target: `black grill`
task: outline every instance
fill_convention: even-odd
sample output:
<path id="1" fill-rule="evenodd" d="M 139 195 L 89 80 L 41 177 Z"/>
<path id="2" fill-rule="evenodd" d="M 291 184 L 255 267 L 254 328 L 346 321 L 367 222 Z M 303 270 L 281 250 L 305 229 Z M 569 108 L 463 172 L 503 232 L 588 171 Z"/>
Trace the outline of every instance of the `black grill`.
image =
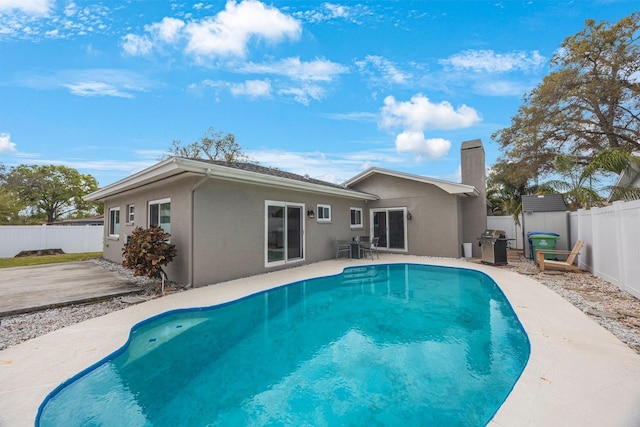
<path id="1" fill-rule="evenodd" d="M 482 257 L 481 259 L 482 263 L 496 265 L 507 265 L 507 243 L 506 232 L 502 230 L 496 230 L 488 229 L 484 231 L 479 239 L 481 248 Z"/>

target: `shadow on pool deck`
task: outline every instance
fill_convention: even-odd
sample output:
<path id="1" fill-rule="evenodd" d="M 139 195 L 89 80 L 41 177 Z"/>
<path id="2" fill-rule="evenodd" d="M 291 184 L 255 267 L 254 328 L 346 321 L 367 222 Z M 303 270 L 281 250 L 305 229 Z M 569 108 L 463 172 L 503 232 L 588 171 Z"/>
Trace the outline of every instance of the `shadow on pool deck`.
<path id="1" fill-rule="evenodd" d="M 116 273 L 104 269 L 92 261 L 81 261 L 77 262 L 0 269 L 0 317 L 25 313 L 73 304 L 85 303 L 130 294 L 140 293 L 142 289 L 119 278 Z"/>

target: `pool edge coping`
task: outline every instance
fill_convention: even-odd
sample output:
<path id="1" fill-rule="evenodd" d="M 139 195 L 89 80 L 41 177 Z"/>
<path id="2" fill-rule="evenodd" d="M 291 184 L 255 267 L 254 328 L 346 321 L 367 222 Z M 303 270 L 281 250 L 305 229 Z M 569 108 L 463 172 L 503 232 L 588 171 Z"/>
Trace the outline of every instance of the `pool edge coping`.
<path id="1" fill-rule="evenodd" d="M 530 358 L 512 392 L 490 422 L 490 426 L 514 425 L 595 424 L 604 419 L 610 425 L 629 425 L 640 417 L 640 382 L 632 380 L 640 377 L 640 356 L 568 302 L 539 282 L 506 269 L 455 259 L 423 257 L 404 255 L 383 255 L 378 262 L 363 260 L 331 260 L 213 285 L 167 296 L 73 325 L 9 348 L 0 352 L 0 425 L 33 425 L 42 402 L 53 390 L 79 373 L 123 347 L 134 324 L 167 311 L 220 304 L 292 282 L 340 273 L 347 267 L 373 264 L 416 263 L 465 268 L 484 272 L 496 282 L 509 301 L 529 337 L 531 348 Z M 576 364 L 576 351 L 583 353 L 583 363 Z M 562 325 L 551 318 L 555 313 L 562 319 Z M 50 356 L 41 358 L 43 352 Z"/>

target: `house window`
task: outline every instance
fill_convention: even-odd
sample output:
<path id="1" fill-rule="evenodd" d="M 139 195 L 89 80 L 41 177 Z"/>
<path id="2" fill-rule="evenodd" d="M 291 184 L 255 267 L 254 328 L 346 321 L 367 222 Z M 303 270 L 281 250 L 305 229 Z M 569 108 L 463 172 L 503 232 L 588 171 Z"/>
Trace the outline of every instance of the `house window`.
<path id="1" fill-rule="evenodd" d="M 330 205 L 326 205 L 318 204 L 317 207 L 317 221 L 320 222 L 330 222 L 331 220 L 331 207 Z"/>
<path id="2" fill-rule="evenodd" d="M 165 233 L 171 233 L 171 227 L 170 223 L 171 215 L 171 204 L 170 199 L 160 199 L 162 200 L 149 201 L 149 226 L 157 226 L 162 227 Z"/>
<path id="3" fill-rule="evenodd" d="M 304 218 L 305 208 L 303 204 L 298 204 L 274 201 L 265 201 L 265 266 L 268 267 L 304 260 L 304 247 L 305 243 L 304 236 Z"/>
<path id="4" fill-rule="evenodd" d="M 354 207 L 350 208 L 350 226 L 352 229 L 363 228 L 362 218 L 363 212 L 364 211 L 360 208 L 352 208 Z"/>
<path id="5" fill-rule="evenodd" d="M 127 205 L 127 222 L 130 223 L 134 223 L 134 210 L 135 212 L 134 206 L 132 203 L 131 205 Z"/>
<path id="6" fill-rule="evenodd" d="M 116 208 L 110 208 L 109 213 L 109 237 L 118 238 L 120 229 L 120 207 Z"/>

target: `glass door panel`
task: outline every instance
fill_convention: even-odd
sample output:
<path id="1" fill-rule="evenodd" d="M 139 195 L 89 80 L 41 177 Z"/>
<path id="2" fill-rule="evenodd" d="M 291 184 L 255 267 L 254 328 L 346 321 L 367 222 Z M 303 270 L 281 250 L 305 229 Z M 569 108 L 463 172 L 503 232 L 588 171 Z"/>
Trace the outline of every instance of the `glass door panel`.
<path id="1" fill-rule="evenodd" d="M 302 208 L 298 206 L 287 206 L 287 260 L 302 258 Z"/>
<path id="2" fill-rule="evenodd" d="M 378 246 L 385 248 L 387 247 L 387 231 L 386 218 L 387 214 L 386 211 L 373 211 L 373 237 L 379 237 L 379 242 Z"/>
<path id="3" fill-rule="evenodd" d="M 267 240 L 268 262 L 283 261 L 285 256 L 284 237 L 284 206 L 273 206 L 269 205 L 267 211 Z"/>
<path id="4" fill-rule="evenodd" d="M 405 249 L 405 237 L 404 214 L 404 210 L 389 210 L 388 213 L 388 239 L 389 243 L 388 247 L 391 249 Z"/>

